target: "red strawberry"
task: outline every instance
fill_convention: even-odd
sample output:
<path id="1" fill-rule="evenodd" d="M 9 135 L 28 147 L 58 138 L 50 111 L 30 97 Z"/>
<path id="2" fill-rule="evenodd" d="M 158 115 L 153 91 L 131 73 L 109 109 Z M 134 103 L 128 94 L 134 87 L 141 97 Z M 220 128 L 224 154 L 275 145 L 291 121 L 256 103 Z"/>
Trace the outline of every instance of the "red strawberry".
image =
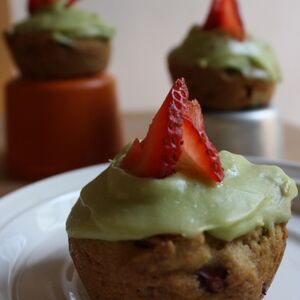
<path id="1" fill-rule="evenodd" d="M 239 40 L 245 40 L 245 33 L 243 25 L 242 20 L 239 13 L 239 8 L 236 0 L 213 0 L 210 12 L 207 18 L 206 22 L 203 26 L 203 30 L 207 30 L 208 31 L 214 29 L 219 29 L 224 31 Z"/>
<path id="2" fill-rule="evenodd" d="M 29 0 L 28 5 L 28 10 L 30 14 L 33 14 L 46 6 L 50 5 L 60 0 Z M 68 6 L 73 4 L 77 1 L 75 0 L 66 0 L 66 6 Z"/>
<path id="3" fill-rule="evenodd" d="M 121 167 L 131 174 L 141 177 L 145 177 L 162 178 L 172 174 L 176 171 L 176 164 L 181 153 L 183 113 L 186 107 L 188 99 L 188 91 L 184 79 L 178 79 L 173 86 L 161 107 L 153 120 L 146 137 L 141 143 L 136 139 L 121 164 Z"/>
<path id="4" fill-rule="evenodd" d="M 176 81 L 163 104 L 153 120 L 145 139 L 141 143 L 137 138 L 134 142 L 121 163 L 121 167 L 128 172 L 136 176 L 141 177 L 163 178 L 172 174 L 177 170 L 195 177 L 200 177 L 205 180 L 211 182 L 222 182 L 224 175 L 220 160 L 217 151 L 206 135 L 204 128 L 203 117 L 200 106 L 197 100 L 192 101 L 188 101 L 188 91 L 183 79 Z"/>
<path id="5" fill-rule="evenodd" d="M 198 130 L 193 124 L 190 119 L 184 118 L 183 125 L 183 138 L 184 142 L 182 146 L 182 153 L 176 167 L 177 170 L 186 173 L 190 174 L 196 177 L 200 177 L 207 181 L 217 182 L 221 182 L 224 178 L 224 174 L 218 154 L 217 150 L 214 146 L 209 140 L 204 130 L 202 129 Z"/>

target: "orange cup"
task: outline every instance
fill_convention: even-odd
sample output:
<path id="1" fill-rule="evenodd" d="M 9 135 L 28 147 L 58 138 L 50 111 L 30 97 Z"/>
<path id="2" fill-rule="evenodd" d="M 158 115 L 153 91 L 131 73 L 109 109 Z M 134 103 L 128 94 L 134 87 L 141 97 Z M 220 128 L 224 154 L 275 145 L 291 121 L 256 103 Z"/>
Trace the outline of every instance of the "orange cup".
<path id="1" fill-rule="evenodd" d="M 20 78 L 9 81 L 6 91 L 6 123 L 7 145 L 7 169 L 9 174 L 16 178 L 34 180 L 62 172 L 81 167 L 104 162 L 111 158 L 119 151 L 122 144 L 116 94 L 115 79 L 111 76 L 103 73 L 93 76 L 63 80 L 29 80 Z"/>

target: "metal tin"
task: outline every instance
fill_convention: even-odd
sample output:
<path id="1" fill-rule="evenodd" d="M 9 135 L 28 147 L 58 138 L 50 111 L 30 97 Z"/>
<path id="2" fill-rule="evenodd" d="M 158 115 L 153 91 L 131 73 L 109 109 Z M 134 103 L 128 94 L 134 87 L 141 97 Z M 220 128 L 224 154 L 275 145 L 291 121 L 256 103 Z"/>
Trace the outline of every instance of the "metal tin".
<path id="1" fill-rule="evenodd" d="M 278 110 L 273 107 L 259 109 L 235 112 L 218 112 L 210 113 L 206 112 L 204 115 L 206 130 L 212 142 L 214 143 L 218 150 L 227 150 L 235 153 L 272 158 L 282 158 L 282 141 L 280 120 Z"/>

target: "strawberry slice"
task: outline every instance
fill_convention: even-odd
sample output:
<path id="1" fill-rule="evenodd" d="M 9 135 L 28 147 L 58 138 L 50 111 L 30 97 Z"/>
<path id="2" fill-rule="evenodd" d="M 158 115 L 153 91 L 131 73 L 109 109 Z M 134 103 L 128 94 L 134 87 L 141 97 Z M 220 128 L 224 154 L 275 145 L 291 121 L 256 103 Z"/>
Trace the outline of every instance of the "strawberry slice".
<path id="1" fill-rule="evenodd" d="M 33 14 L 45 7 L 55 3 L 56 2 L 60 0 L 29 0 L 28 5 L 28 10 L 30 14 Z M 75 0 L 66 0 L 66 6 L 68 6 L 73 4 L 77 1 Z"/>
<path id="2" fill-rule="evenodd" d="M 184 79 L 178 79 L 173 86 L 155 117 L 154 118 L 145 139 L 141 142 L 135 140 L 124 159 L 122 160 L 121 167 L 129 173 L 141 177 L 163 178 L 172 174 L 176 171 L 176 164 L 181 154 L 182 132 L 182 126 L 183 116 L 188 100 L 188 91 Z"/>
<path id="3" fill-rule="evenodd" d="M 207 181 L 221 182 L 224 178 L 224 174 L 218 154 L 218 153 L 214 145 L 210 142 L 205 130 L 203 116 L 199 102 L 196 100 L 188 102 L 187 108 L 184 114 L 183 129 L 183 138 L 182 153 L 176 167 L 177 170 L 191 175 L 195 177 L 199 177 Z"/>
<path id="4" fill-rule="evenodd" d="M 217 150 L 209 140 L 205 132 L 203 117 L 198 100 L 188 101 L 188 91 L 184 79 L 176 81 L 163 104 L 154 118 L 145 139 L 141 142 L 137 139 L 134 141 L 121 163 L 121 167 L 129 173 L 139 177 L 163 178 L 179 171 L 208 182 L 220 182 L 224 179 L 224 174 L 218 154 Z"/>
<path id="5" fill-rule="evenodd" d="M 205 181 L 212 182 L 221 182 L 224 177 L 224 172 L 216 149 L 212 143 L 209 140 L 204 130 L 197 130 L 189 119 L 184 119 L 183 124 L 183 138 L 184 142 L 182 146 L 182 153 L 176 167 L 176 170 L 190 175 L 193 177 L 199 178 Z"/>
<path id="6" fill-rule="evenodd" d="M 213 2 L 205 24 L 203 26 L 203 30 L 210 31 L 208 30 L 219 29 L 229 34 L 235 38 L 241 41 L 245 39 L 245 33 L 243 24 L 242 20 L 240 16 L 238 4 L 236 0 L 213 0 Z"/>

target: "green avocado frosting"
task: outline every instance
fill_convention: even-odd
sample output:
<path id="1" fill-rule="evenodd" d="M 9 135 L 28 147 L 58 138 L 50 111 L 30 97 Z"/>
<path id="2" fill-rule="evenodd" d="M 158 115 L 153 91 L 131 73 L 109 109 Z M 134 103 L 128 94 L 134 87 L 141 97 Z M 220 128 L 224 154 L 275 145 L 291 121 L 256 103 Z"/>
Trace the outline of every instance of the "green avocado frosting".
<path id="1" fill-rule="evenodd" d="M 176 48 L 170 53 L 169 58 L 170 64 L 174 64 L 190 67 L 198 66 L 204 68 L 209 67 L 209 68 L 226 70 L 226 69 L 238 71 L 244 76 L 251 78 L 261 78 L 276 82 L 281 79 L 281 72 L 274 52 L 270 46 L 264 42 L 253 37 L 249 36 L 243 41 L 237 40 L 219 31 L 204 31 L 198 26 L 194 26 L 190 31 L 188 35 L 180 46 Z"/>
<path id="2" fill-rule="evenodd" d="M 124 154 L 117 156 L 106 170 L 82 189 L 79 199 L 73 208 L 67 220 L 67 230 L 69 237 L 110 241 L 133 240 L 141 239 L 160 234 L 179 234 L 186 237 L 192 237 L 205 231 L 217 238 L 229 241 L 242 235 L 260 226 L 271 228 L 278 223 L 287 222 L 291 215 L 291 201 L 297 194 L 297 189 L 294 181 L 289 178 L 281 169 L 275 166 L 254 165 L 241 156 L 222 151 L 220 157 L 224 169 L 225 175 L 223 182 L 215 186 L 210 186 L 179 173 L 162 179 L 138 178 L 127 173 L 118 166 Z"/>
<path id="3" fill-rule="evenodd" d="M 114 34 L 114 29 L 104 23 L 98 15 L 89 13 L 71 6 L 66 7 L 64 1 L 59 1 L 55 3 L 47 6 L 31 16 L 24 21 L 15 25 L 13 29 L 13 33 L 22 34 L 40 32 L 51 32 L 54 38 L 63 43 L 67 40 L 74 38 L 97 38 L 110 39 Z"/>

